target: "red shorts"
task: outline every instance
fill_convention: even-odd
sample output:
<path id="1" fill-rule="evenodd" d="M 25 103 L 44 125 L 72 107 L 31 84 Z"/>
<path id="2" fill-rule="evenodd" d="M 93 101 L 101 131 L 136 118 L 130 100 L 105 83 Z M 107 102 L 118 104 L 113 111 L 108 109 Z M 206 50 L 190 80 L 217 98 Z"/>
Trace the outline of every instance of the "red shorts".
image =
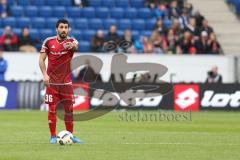
<path id="1" fill-rule="evenodd" d="M 55 105 L 59 103 L 61 101 L 65 100 L 69 100 L 68 102 L 74 103 L 74 98 L 73 89 L 72 85 L 49 85 L 51 86 L 47 87 L 45 97 L 45 103 L 47 104 L 51 104 Z"/>

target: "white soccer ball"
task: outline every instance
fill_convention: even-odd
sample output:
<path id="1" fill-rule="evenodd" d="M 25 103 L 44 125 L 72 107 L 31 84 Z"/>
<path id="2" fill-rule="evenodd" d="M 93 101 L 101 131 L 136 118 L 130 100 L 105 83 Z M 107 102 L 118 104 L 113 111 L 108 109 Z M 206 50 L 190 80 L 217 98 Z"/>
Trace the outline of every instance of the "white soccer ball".
<path id="1" fill-rule="evenodd" d="M 59 132 L 57 136 L 57 142 L 61 145 L 71 145 L 73 142 L 73 136 L 71 132 L 64 130 L 60 132 Z"/>

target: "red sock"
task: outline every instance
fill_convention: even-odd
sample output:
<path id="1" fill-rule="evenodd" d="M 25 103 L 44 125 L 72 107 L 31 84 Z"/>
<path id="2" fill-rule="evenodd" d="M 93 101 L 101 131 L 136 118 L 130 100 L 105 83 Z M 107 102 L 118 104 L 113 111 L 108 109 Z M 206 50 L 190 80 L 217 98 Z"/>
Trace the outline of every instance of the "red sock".
<path id="1" fill-rule="evenodd" d="M 56 110 L 55 109 L 56 107 L 52 105 L 49 105 L 48 118 L 48 122 L 51 136 L 56 136 L 56 120 L 57 122 L 56 115 Z"/>
<path id="2" fill-rule="evenodd" d="M 68 131 L 72 133 L 73 133 L 73 113 L 72 104 L 66 103 L 64 105 L 65 112 L 64 119 L 67 132 Z"/>

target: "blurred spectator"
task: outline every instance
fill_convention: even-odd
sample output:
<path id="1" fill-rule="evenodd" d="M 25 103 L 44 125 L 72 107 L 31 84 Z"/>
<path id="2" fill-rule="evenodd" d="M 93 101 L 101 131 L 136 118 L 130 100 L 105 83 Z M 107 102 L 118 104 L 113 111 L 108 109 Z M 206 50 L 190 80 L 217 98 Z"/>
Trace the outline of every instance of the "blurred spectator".
<path id="1" fill-rule="evenodd" d="M 156 23 L 154 27 L 154 30 L 157 30 L 161 36 L 162 35 L 164 34 L 165 36 L 166 32 L 167 29 L 164 27 L 163 22 L 161 18 L 159 18 Z"/>
<path id="2" fill-rule="evenodd" d="M 157 0 L 145 0 L 145 5 L 151 9 L 155 8 L 157 4 L 156 3 Z"/>
<path id="3" fill-rule="evenodd" d="M 187 53 L 193 53 L 193 51 L 195 51 L 194 45 L 195 47 L 194 41 L 190 32 L 189 31 L 185 31 L 184 34 L 183 38 L 181 39 L 180 44 L 182 52 L 182 53 L 186 54 Z"/>
<path id="4" fill-rule="evenodd" d="M 153 46 L 151 42 L 148 37 L 143 37 L 142 39 L 143 49 L 144 53 L 153 53 Z"/>
<path id="5" fill-rule="evenodd" d="M 200 40 L 196 42 L 197 53 L 205 53 L 205 54 L 209 52 L 208 37 L 208 33 L 205 31 L 204 30 L 201 34 Z"/>
<path id="6" fill-rule="evenodd" d="M 88 6 L 88 0 L 73 0 L 74 5 L 77 7 L 82 7 L 80 8 L 87 6 Z"/>
<path id="7" fill-rule="evenodd" d="M 202 23 L 205 18 L 201 15 L 199 11 L 196 11 L 193 15 L 196 19 L 196 25 L 199 29 L 200 28 L 202 27 Z"/>
<path id="8" fill-rule="evenodd" d="M 213 66 L 211 70 L 212 71 L 208 71 L 207 76 L 206 83 L 222 83 L 222 74 L 221 76 L 218 72 L 218 67 L 217 66 Z"/>
<path id="9" fill-rule="evenodd" d="M 86 60 L 85 62 L 85 66 L 78 72 L 76 77 L 74 79 L 73 77 L 73 82 L 89 82 L 102 81 L 101 76 L 100 74 L 97 74 L 91 66 L 91 64 L 89 60 Z"/>
<path id="10" fill-rule="evenodd" d="M 182 0 L 182 5 L 184 6 L 181 6 L 179 0 L 178 1 L 178 5 L 180 9 L 183 8 L 181 9 L 186 10 L 187 14 L 190 15 L 192 14 L 193 7 L 192 4 L 185 0 Z"/>
<path id="11" fill-rule="evenodd" d="M 98 30 L 95 36 L 92 38 L 91 43 L 91 51 L 94 52 L 103 52 L 104 38 L 104 34 L 102 30 Z"/>
<path id="12" fill-rule="evenodd" d="M 12 32 L 12 30 L 10 26 L 6 26 L 4 30 L 4 32 L 2 36 L 0 38 L 0 45 L 2 45 L 4 49 L 4 51 L 17 51 L 17 44 L 18 40 L 16 35 Z"/>
<path id="13" fill-rule="evenodd" d="M 151 41 L 153 45 L 153 52 L 156 53 L 164 54 L 163 45 L 162 38 L 158 31 L 159 30 L 155 30 L 155 32 L 154 30 L 151 36 Z"/>
<path id="14" fill-rule="evenodd" d="M 202 26 L 200 30 L 202 31 L 200 32 L 205 31 L 209 34 L 207 35 L 209 35 L 214 32 L 212 26 L 211 28 L 208 24 L 208 21 L 206 19 L 202 21 Z"/>
<path id="15" fill-rule="evenodd" d="M 136 50 L 137 53 L 143 53 L 143 49 L 142 38 L 144 38 L 140 36 L 139 38 L 134 41 L 134 46 Z"/>
<path id="16" fill-rule="evenodd" d="M 183 10 L 183 11 L 180 17 L 179 16 L 179 21 L 182 29 L 187 27 L 188 25 L 188 20 L 189 16 L 186 10 Z"/>
<path id="17" fill-rule="evenodd" d="M 179 19 L 175 19 L 174 18 L 173 23 L 171 27 L 172 30 L 173 28 L 174 33 L 176 36 L 180 36 L 181 35 L 183 31 L 180 26 L 180 24 L 178 20 Z"/>
<path id="18" fill-rule="evenodd" d="M 176 36 L 174 33 L 174 30 L 173 29 L 169 29 L 167 37 L 168 47 L 168 53 L 172 53 L 171 54 L 176 52 L 176 48 L 178 41 L 179 38 L 177 34 Z"/>
<path id="19" fill-rule="evenodd" d="M 211 33 L 210 36 L 208 43 L 209 49 L 209 53 L 212 54 L 218 54 L 222 52 L 221 49 L 220 45 L 217 40 L 216 37 L 217 36 L 213 33 Z"/>
<path id="20" fill-rule="evenodd" d="M 174 0 L 170 2 L 170 5 L 168 10 L 169 14 L 169 17 L 172 18 L 178 18 L 180 14 L 180 12 L 181 12 L 179 7 L 178 6 L 178 1 L 176 0 Z"/>
<path id="21" fill-rule="evenodd" d="M 133 37 L 132 36 L 131 31 L 127 29 L 127 30 L 124 31 L 124 34 L 120 43 L 122 51 L 125 53 L 135 53 L 136 51 L 133 45 L 132 45 L 134 41 Z"/>
<path id="22" fill-rule="evenodd" d="M 4 76 L 8 66 L 7 62 L 3 57 L 3 52 L 1 47 L 0 50 L 0 81 L 4 81 L 5 80 L 5 76 Z"/>
<path id="23" fill-rule="evenodd" d="M 37 52 L 37 50 L 33 45 L 34 43 L 32 39 L 29 34 L 29 29 L 27 28 L 23 28 L 22 31 L 21 35 L 18 37 L 19 47 L 19 51 L 24 52 Z"/>
<path id="24" fill-rule="evenodd" d="M 8 17 L 10 8 L 9 7 L 7 3 L 7 0 L 1 0 L 0 5 L 0 12 L 1 18 L 5 18 Z"/>
<path id="25" fill-rule="evenodd" d="M 193 38 L 195 38 L 199 37 L 200 33 L 198 32 L 200 32 L 196 25 L 196 19 L 193 17 L 192 16 L 189 20 L 189 24 L 185 27 L 185 31 L 188 31 L 192 34 L 190 35 L 196 36 Z"/>
<path id="26" fill-rule="evenodd" d="M 117 28 L 116 25 L 111 25 L 109 29 L 108 35 L 107 35 L 106 39 L 107 43 L 109 41 L 113 41 L 117 43 L 120 41 L 120 37 L 117 32 Z"/>

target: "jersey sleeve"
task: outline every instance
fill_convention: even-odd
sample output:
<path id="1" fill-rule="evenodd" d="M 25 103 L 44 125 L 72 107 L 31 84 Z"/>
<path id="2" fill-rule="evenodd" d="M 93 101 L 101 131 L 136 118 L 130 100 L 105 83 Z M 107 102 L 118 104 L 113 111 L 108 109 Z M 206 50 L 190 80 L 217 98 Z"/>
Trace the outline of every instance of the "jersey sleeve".
<path id="1" fill-rule="evenodd" d="M 49 52 L 48 39 L 49 38 L 45 39 L 43 43 L 41 48 L 40 53 L 48 53 Z"/>

